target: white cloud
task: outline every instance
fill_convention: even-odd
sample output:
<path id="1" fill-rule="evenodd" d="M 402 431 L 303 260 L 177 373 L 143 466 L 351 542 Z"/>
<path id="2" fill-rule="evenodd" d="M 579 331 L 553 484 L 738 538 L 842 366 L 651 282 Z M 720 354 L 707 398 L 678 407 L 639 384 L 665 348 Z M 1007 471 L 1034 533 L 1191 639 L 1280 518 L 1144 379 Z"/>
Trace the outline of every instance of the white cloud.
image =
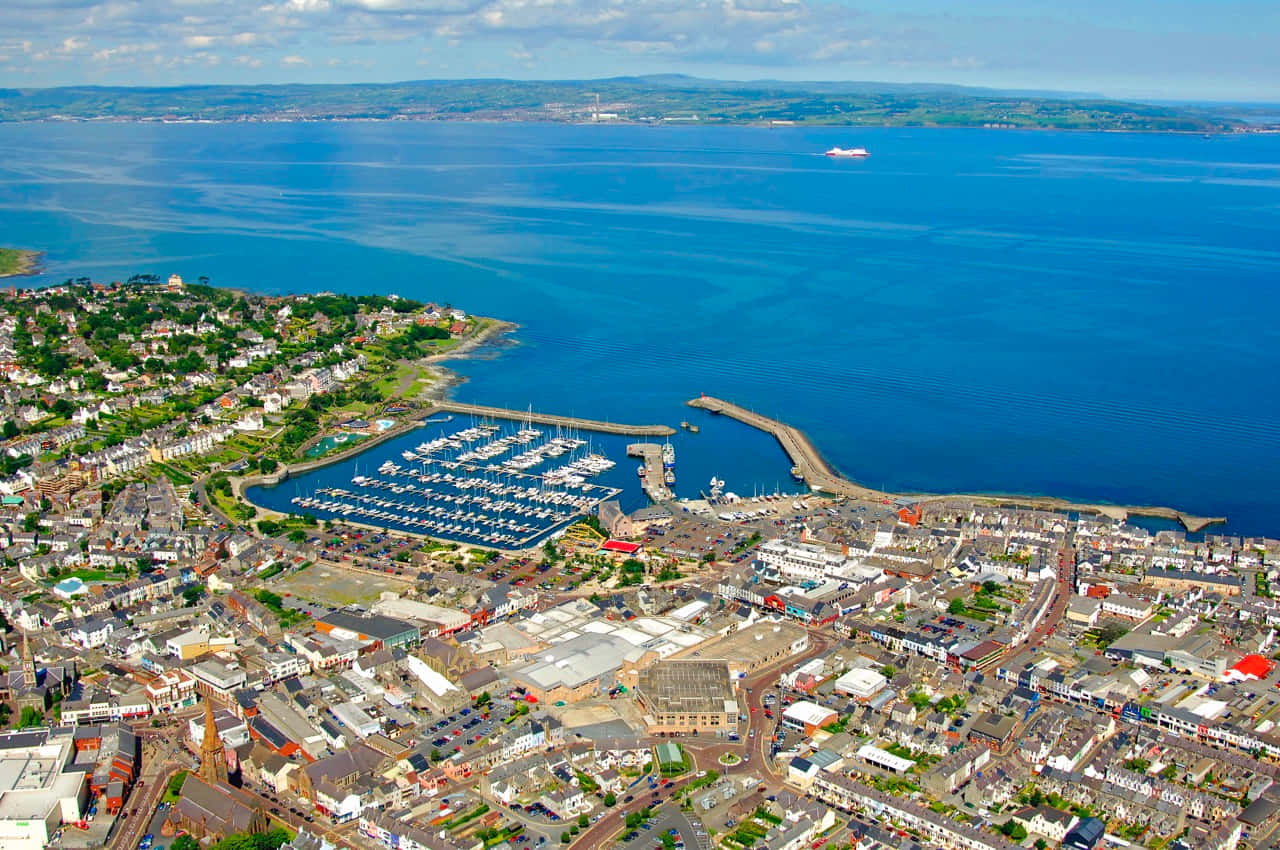
<path id="1" fill-rule="evenodd" d="M 151 65 L 146 52 L 131 51 L 129 46 L 155 41 L 197 54 L 220 47 L 251 48 L 265 67 L 325 67 L 332 56 L 343 59 L 338 68 L 354 68 L 352 61 L 375 61 L 377 78 L 403 77 L 423 46 L 463 48 L 449 65 L 459 75 L 497 72 L 534 61 L 538 76 L 574 75 L 594 66 L 600 76 L 658 69 L 725 76 L 725 68 L 766 76 L 845 76 L 859 68 L 880 68 L 899 78 L 981 82 L 983 78 L 1043 82 L 1055 76 L 1066 85 L 1085 68 L 1091 80 L 1143 71 L 1150 79 L 1235 78 L 1257 81 L 1254 88 L 1272 90 L 1280 74 L 1280 55 L 1271 49 L 1280 28 L 1280 12 L 1258 13 L 1249 32 L 1228 32 L 1208 26 L 1131 31 L 1100 12 L 1076 14 L 1044 3 L 1007 16 L 966 11 L 937 12 L 935 0 L 900 0 L 891 11 L 862 12 L 856 0 L 0 0 L 0 50 L 11 66 L 41 64 L 36 76 L 59 82 L 85 80 L 78 58 L 91 57 L 122 81 L 153 82 L 155 73 L 130 81 L 127 69 Z M 220 61 L 242 68 L 253 67 L 233 54 L 209 53 L 180 68 Z M 1122 11 L 1149 0 L 1114 0 Z M 1181 9 L 1183 23 L 1201 13 Z M 210 80 L 194 74 L 171 82 Z M 1206 11 L 1205 24 L 1217 21 Z"/>
<path id="2" fill-rule="evenodd" d="M 133 57 L 140 54 L 153 52 L 158 49 L 158 44 L 151 42 L 145 43 L 121 44 L 110 48 L 105 48 L 94 52 L 92 56 L 93 61 L 101 63 L 113 62 L 119 59 Z"/>
<path id="3" fill-rule="evenodd" d="M 285 67 L 310 67 L 311 64 L 309 60 L 299 55 L 287 55 L 280 60 L 280 64 Z"/>

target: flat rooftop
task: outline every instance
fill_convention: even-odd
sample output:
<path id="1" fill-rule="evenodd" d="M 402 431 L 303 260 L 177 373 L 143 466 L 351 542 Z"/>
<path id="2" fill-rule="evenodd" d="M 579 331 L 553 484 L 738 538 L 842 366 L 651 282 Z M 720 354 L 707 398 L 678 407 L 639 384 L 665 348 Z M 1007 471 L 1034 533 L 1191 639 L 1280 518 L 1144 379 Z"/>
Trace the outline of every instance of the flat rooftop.
<path id="1" fill-rule="evenodd" d="M 763 659 L 775 657 L 793 643 L 806 637 L 807 633 L 802 627 L 790 622 L 776 622 L 764 621 L 739 630 L 719 640 L 700 646 L 697 651 L 701 657 L 720 658 L 749 667 L 757 666 Z"/>
<path id="2" fill-rule="evenodd" d="M 737 705 L 726 662 L 713 660 L 669 660 L 658 662 L 640 673 L 638 680 L 638 688 L 643 698 L 647 700 L 655 713 L 737 713 Z"/>

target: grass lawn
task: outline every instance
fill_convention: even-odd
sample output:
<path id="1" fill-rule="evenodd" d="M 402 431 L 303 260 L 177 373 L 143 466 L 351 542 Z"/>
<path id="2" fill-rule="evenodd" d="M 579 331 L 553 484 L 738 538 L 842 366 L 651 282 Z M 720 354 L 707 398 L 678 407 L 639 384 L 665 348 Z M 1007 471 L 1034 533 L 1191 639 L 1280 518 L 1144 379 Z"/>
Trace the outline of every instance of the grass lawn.
<path id="1" fill-rule="evenodd" d="M 127 578 L 127 574 L 112 574 L 105 570 L 85 568 L 80 568 L 60 573 L 59 577 L 53 583 L 69 577 L 75 577 L 87 583 L 94 582 L 108 582 L 121 581 Z"/>
<path id="2" fill-rule="evenodd" d="M 156 463 L 155 466 L 176 486 L 190 486 L 193 482 L 193 478 L 180 470 L 166 463 Z"/>
<path id="3" fill-rule="evenodd" d="M 38 256 L 35 252 L 24 250 L 8 248 L 0 248 L 0 276 L 5 276 L 25 273 L 32 269 Z"/>
<path id="4" fill-rule="evenodd" d="M 176 794 L 172 792 L 172 784 L 165 791 L 161 798 L 161 802 L 167 802 L 172 804 L 178 801 L 180 794 Z M 174 781 L 180 789 L 189 772 L 185 770 L 181 770 L 174 776 Z"/>

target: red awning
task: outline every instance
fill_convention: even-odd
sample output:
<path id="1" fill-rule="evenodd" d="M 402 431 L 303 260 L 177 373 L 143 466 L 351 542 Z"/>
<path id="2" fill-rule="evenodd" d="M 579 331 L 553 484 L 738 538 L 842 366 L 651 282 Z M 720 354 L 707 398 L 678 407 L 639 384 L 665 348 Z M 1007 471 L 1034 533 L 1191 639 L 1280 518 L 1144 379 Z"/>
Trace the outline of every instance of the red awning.
<path id="1" fill-rule="evenodd" d="M 641 547 L 639 543 L 632 543 L 611 539 L 604 541 L 600 548 L 607 551 L 619 552 L 625 554 L 632 555 L 639 551 Z"/>

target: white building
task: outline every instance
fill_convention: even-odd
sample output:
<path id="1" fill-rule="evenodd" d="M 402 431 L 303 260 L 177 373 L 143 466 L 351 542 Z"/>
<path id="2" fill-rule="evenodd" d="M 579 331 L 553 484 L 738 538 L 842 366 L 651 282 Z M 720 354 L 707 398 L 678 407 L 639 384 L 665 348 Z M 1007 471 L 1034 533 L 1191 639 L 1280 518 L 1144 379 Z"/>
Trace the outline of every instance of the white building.
<path id="1" fill-rule="evenodd" d="M 1102 600 L 1101 608 L 1103 613 L 1116 615 L 1138 620 L 1146 619 L 1154 612 L 1154 604 L 1148 600 L 1142 599 L 1119 593 L 1113 593 Z"/>
<path id="2" fill-rule="evenodd" d="M 778 539 L 768 541 L 759 547 L 758 556 L 760 561 L 786 578 L 791 579 L 820 581 L 827 576 L 844 578 L 850 575 L 854 566 L 845 555 L 833 553 L 820 546 L 812 544 Z"/>
<path id="3" fill-rule="evenodd" d="M 231 748 L 238 747 L 251 741 L 247 723 L 226 710 L 217 709 L 214 715 L 214 723 L 219 737 L 225 746 Z M 188 720 L 188 732 L 194 747 L 198 749 L 203 740 L 205 713 L 201 713 Z"/>
<path id="4" fill-rule="evenodd" d="M 345 702 L 331 707 L 330 711 L 342 727 L 362 739 L 378 733 L 381 728 L 377 721 L 353 703 Z"/>
<path id="5" fill-rule="evenodd" d="M 887 679 L 878 672 L 863 668 L 855 668 L 842 675 L 834 684 L 834 689 L 837 693 L 852 697 L 859 700 L 868 700 L 887 686 Z"/>
<path id="6" fill-rule="evenodd" d="M 75 752 L 72 738 L 68 736 L 53 740 L 36 733 L 18 732 L 0 736 L 0 846 L 8 850 L 41 850 L 52 845 L 52 836 L 62 824 L 79 820 L 88 796 L 88 774 L 82 770 L 67 770 L 73 766 Z"/>
<path id="7" fill-rule="evenodd" d="M 807 735 L 811 735 L 820 728 L 837 720 L 838 716 L 837 712 L 808 701 L 798 701 L 787 707 L 783 713 L 782 719 L 783 725 L 802 731 Z"/>
<path id="8" fill-rule="evenodd" d="M 914 767 L 916 763 L 910 759 L 904 758 L 869 744 L 864 744 L 857 752 L 858 756 L 865 761 L 896 773 L 902 774 Z"/>

